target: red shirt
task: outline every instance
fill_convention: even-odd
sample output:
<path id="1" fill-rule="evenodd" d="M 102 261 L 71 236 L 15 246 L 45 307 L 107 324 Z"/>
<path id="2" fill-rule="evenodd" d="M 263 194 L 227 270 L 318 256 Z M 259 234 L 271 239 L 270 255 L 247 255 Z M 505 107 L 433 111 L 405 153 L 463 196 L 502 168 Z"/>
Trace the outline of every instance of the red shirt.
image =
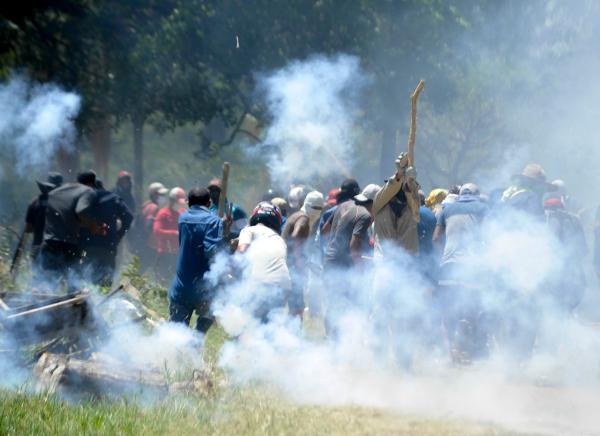
<path id="1" fill-rule="evenodd" d="M 178 247 L 179 243 L 178 238 L 178 221 L 180 213 L 179 211 L 175 211 L 168 207 L 166 207 L 159 210 L 156 216 L 153 227 L 153 233 L 156 244 L 156 249 L 158 253 L 170 253 L 174 254 L 178 253 Z"/>

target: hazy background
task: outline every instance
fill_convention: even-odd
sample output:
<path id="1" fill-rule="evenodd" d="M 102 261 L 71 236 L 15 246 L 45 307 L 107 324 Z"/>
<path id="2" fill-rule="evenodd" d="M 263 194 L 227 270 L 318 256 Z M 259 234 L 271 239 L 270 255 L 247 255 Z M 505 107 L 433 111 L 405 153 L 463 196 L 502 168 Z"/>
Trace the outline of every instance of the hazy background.
<path id="1" fill-rule="evenodd" d="M 73 172 L 80 168 L 95 168 L 110 188 L 120 169 L 132 170 L 141 194 L 152 180 L 187 188 L 219 174 L 222 160 L 232 161 L 232 198 L 249 209 L 270 185 L 285 190 L 291 181 L 308 181 L 324 191 L 338 184 L 345 175 L 355 175 L 362 183 L 379 182 L 390 173 L 394 156 L 405 147 L 408 124 L 409 96 L 420 78 L 427 80 L 419 111 L 416 158 L 421 185 L 426 189 L 474 180 L 488 189 L 506 185 L 508 176 L 531 160 L 544 164 L 550 179 L 561 177 L 589 209 L 597 207 L 592 192 L 599 181 L 596 170 L 599 159 L 597 111 L 593 109 L 600 94 L 597 78 L 600 71 L 599 34 L 600 5 L 593 1 L 416 1 L 259 1 L 152 0 L 135 2 L 113 1 L 52 1 L 0 11 L 0 74 L 4 79 L 0 102 L 3 111 L 0 134 L 2 161 L 1 219 L 6 225 L 20 221 L 27 202 L 37 192 L 33 180 L 56 168 Z M 73 124 L 73 135 L 61 137 L 40 156 L 41 142 L 15 140 L 20 135 L 8 113 L 19 113 L 14 81 L 27 82 L 28 91 L 19 97 L 30 103 L 36 93 L 58 89 L 81 100 Z M 299 165 L 284 177 L 274 173 L 274 163 L 283 159 Z M 292 71 L 305 61 L 316 78 L 312 84 Z M 54 129 L 70 130 L 53 119 Z M 326 69 L 313 69 L 320 58 Z M 33 125 L 37 113 L 29 113 Z"/>

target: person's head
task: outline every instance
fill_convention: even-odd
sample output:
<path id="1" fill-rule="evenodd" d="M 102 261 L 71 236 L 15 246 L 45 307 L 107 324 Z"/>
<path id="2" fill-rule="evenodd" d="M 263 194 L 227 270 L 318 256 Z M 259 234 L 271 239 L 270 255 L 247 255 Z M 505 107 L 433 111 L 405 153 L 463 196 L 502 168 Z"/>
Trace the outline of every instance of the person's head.
<path id="1" fill-rule="evenodd" d="M 427 197 L 425 201 L 425 205 L 430 208 L 434 208 L 437 205 L 442 203 L 448 194 L 448 190 L 438 188 L 432 190 Z"/>
<path id="2" fill-rule="evenodd" d="M 196 187 L 189 190 L 187 198 L 189 207 L 195 206 L 199 206 L 210 207 L 210 195 L 207 188 Z"/>
<path id="3" fill-rule="evenodd" d="M 459 200 L 480 200 L 480 192 L 479 188 L 476 184 L 472 183 L 466 183 L 461 186 L 459 193 Z"/>
<path id="4" fill-rule="evenodd" d="M 277 207 L 280 211 L 283 217 L 287 216 L 288 210 L 288 205 L 287 201 L 283 198 L 279 197 L 275 197 L 270 200 L 270 203 Z"/>
<path id="5" fill-rule="evenodd" d="M 211 200 L 213 204 L 218 205 L 220 197 L 221 189 L 222 184 L 220 179 L 216 178 L 213 178 L 209 183 L 207 189 L 210 195 Z"/>
<path id="6" fill-rule="evenodd" d="M 95 188 L 96 178 L 96 173 L 92 170 L 86 170 L 88 171 L 83 171 L 78 174 L 77 177 L 77 182 L 92 188 Z"/>
<path id="7" fill-rule="evenodd" d="M 318 220 L 321 215 L 325 201 L 322 193 L 318 191 L 311 191 L 305 196 L 304 203 L 301 209 L 309 218 L 309 222 L 311 226 Z"/>
<path id="8" fill-rule="evenodd" d="M 333 188 L 328 192 L 327 201 L 327 205 L 330 206 L 335 206 L 337 203 L 337 197 L 340 191 L 340 188 Z"/>
<path id="9" fill-rule="evenodd" d="M 173 209 L 178 209 L 185 206 L 186 202 L 186 198 L 185 191 L 180 187 L 174 187 L 169 193 L 169 206 Z"/>
<path id="10" fill-rule="evenodd" d="M 513 180 L 518 186 L 529 189 L 539 194 L 556 190 L 557 187 L 547 182 L 546 174 L 542 166 L 531 162 L 524 167 L 521 173 L 513 176 Z"/>
<path id="11" fill-rule="evenodd" d="M 46 181 L 36 181 L 39 188 L 42 193 L 47 193 L 54 189 L 60 187 L 63 183 L 63 177 L 61 173 L 57 172 L 49 172 Z"/>
<path id="12" fill-rule="evenodd" d="M 121 170 L 118 175 L 118 177 L 116 185 L 121 189 L 127 191 L 131 191 L 133 183 L 132 181 L 132 177 L 130 173 L 124 170 Z"/>
<path id="13" fill-rule="evenodd" d="M 255 208 L 252 213 L 249 222 L 250 226 L 254 226 L 260 224 L 270 228 L 279 234 L 281 230 L 281 226 L 282 220 L 281 214 L 277 207 L 272 204 L 268 202 L 260 202 Z"/>
<path id="14" fill-rule="evenodd" d="M 97 178 L 95 182 L 95 188 L 98 190 L 102 190 L 104 189 L 104 185 L 102 180 Z"/>
<path id="15" fill-rule="evenodd" d="M 559 193 L 562 196 L 566 196 L 567 192 L 566 189 L 566 185 L 564 181 L 560 179 L 555 180 L 550 183 L 555 187 L 555 191 Z"/>
<path id="16" fill-rule="evenodd" d="M 288 204 L 291 209 L 296 210 L 302 207 L 307 194 L 304 186 L 300 185 L 299 186 L 295 186 L 291 188 L 288 194 Z"/>
<path id="17" fill-rule="evenodd" d="M 337 205 L 343 202 L 351 199 L 360 193 L 360 187 L 358 183 L 355 179 L 349 178 L 343 181 L 340 187 L 340 191 L 337 196 Z"/>
<path id="18" fill-rule="evenodd" d="M 370 184 L 365 187 L 361 193 L 356 195 L 353 197 L 356 204 L 361 205 L 365 207 L 370 211 L 372 207 L 375 198 L 377 194 L 381 189 L 381 186 L 374 184 Z"/>
<path id="19" fill-rule="evenodd" d="M 148 190 L 149 199 L 154 203 L 158 204 L 162 202 L 161 206 L 163 206 L 166 200 L 166 197 L 169 191 L 162 183 L 154 182 L 149 185 Z M 162 200 L 158 199 L 162 198 Z"/>
<path id="20" fill-rule="evenodd" d="M 459 195 L 460 189 L 460 185 L 452 185 L 448 190 L 448 194 L 450 194 Z"/>

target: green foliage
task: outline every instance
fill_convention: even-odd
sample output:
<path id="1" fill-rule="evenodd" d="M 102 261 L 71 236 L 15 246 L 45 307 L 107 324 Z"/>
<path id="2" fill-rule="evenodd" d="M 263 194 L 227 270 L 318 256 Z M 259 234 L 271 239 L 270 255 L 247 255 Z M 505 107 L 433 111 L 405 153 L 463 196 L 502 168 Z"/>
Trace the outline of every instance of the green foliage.
<path id="1" fill-rule="evenodd" d="M 168 304 L 167 289 L 159 283 L 140 273 L 139 271 L 140 265 L 138 256 L 133 256 L 131 261 L 121 273 L 123 282 L 127 282 L 139 291 L 141 296 L 142 302 L 145 306 L 154 311 L 164 318 L 168 318 Z"/>

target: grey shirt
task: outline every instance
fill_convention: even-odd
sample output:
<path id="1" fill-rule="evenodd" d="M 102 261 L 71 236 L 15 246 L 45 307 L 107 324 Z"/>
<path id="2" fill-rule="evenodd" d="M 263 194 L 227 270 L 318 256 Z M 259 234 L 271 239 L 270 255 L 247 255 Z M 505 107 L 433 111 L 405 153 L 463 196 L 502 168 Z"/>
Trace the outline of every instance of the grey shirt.
<path id="1" fill-rule="evenodd" d="M 78 215 L 87 213 L 95 203 L 95 190 L 79 183 L 68 183 L 50 192 L 46 212 L 46 218 L 44 234 L 44 241 L 53 241 L 66 243 L 77 245 L 79 236 L 80 220 Z"/>
<path id="2" fill-rule="evenodd" d="M 338 205 L 333 215 L 331 229 L 329 235 L 329 240 L 325 250 L 325 255 L 324 259 L 326 263 L 331 263 L 343 266 L 351 266 L 352 260 L 350 249 L 350 242 L 353 235 L 356 236 L 364 242 L 365 248 L 368 247 L 368 231 L 372 221 L 371 216 L 365 207 L 357 205 L 351 200 Z"/>

